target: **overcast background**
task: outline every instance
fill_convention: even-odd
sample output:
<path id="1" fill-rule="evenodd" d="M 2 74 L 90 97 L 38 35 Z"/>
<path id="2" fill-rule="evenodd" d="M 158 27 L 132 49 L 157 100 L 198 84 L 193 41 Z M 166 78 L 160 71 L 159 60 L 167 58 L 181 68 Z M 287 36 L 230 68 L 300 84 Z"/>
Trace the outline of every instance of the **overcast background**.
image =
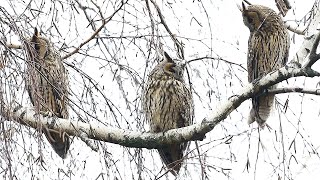
<path id="1" fill-rule="evenodd" d="M 148 131 L 148 126 L 144 120 L 140 99 L 141 91 L 148 74 L 157 63 L 157 46 L 163 43 L 163 49 L 173 57 L 177 57 L 173 42 L 160 22 L 153 4 L 149 2 L 152 18 L 155 22 L 154 35 L 145 1 L 129 1 L 124 6 L 103 29 L 98 36 L 87 44 L 76 54 L 64 60 L 70 76 L 71 94 L 72 103 L 70 104 L 71 120 L 76 121 L 80 118 L 95 125 L 104 125 L 139 131 Z M 314 179 L 320 176 L 319 139 L 319 97 L 295 93 L 277 95 L 277 105 L 268 121 L 272 129 L 259 132 L 256 123 L 249 126 L 246 121 L 251 104 L 249 100 L 245 102 L 207 135 L 205 140 L 199 142 L 200 152 L 196 151 L 194 141 L 190 145 L 188 157 L 177 179 L 202 179 L 201 162 L 208 179 L 279 179 Z M 238 92 L 247 83 L 246 58 L 249 30 L 243 24 L 241 13 L 238 8 L 242 1 L 183 1 L 169 0 L 157 2 L 170 29 L 184 45 L 185 59 L 190 60 L 205 56 L 217 58 L 191 62 L 188 67 L 195 105 L 195 124 L 199 122 L 214 111 L 219 104 Z M 14 129 L 8 145 L 0 140 L 0 175 L 8 178 L 5 170 L 10 163 L 17 179 L 140 179 L 158 179 L 165 171 L 156 150 L 127 148 L 103 142 L 95 142 L 99 147 L 99 152 L 94 152 L 78 138 L 74 138 L 67 158 L 63 160 L 54 153 L 47 141 L 37 134 L 34 129 L 12 123 L 6 122 L 2 130 Z M 42 35 L 49 38 L 64 56 L 91 36 L 96 28 L 101 25 L 101 18 L 98 12 L 99 8 L 106 19 L 119 7 L 121 1 L 35 1 L 23 1 L 7 0 L 0 3 L 1 10 L 0 19 L 4 21 L 12 20 L 25 37 L 32 36 L 34 26 L 41 29 Z M 25 106 L 30 106 L 23 82 L 25 61 L 22 49 L 13 51 L 7 60 L 7 68 L 1 72 L 2 78 L 10 92 L 8 99 L 16 99 Z M 284 19 L 294 26 L 300 25 L 301 30 L 307 23 L 303 20 L 313 6 L 314 0 L 290 0 L 292 8 Z M 319 78 L 292 78 L 279 86 L 293 87 L 297 86 L 314 89 L 318 87 Z M 1 23 L 1 41 L 8 43 L 21 44 L 21 37 L 6 24 Z M 304 36 L 291 33 L 290 61 L 301 44 Z M 265 5 L 277 11 L 274 0 L 250 0 L 251 3 Z M 42 165 L 36 159 L 42 154 L 45 160 Z M 289 100 L 287 112 L 283 107 L 285 100 Z M 175 179 L 169 174 L 160 179 Z M 317 62 L 313 69 L 320 68 Z M 0 46 L 1 52 L 6 48 Z M 14 77 L 8 76 L 11 71 Z M 89 22 L 87 17 L 94 20 Z"/>

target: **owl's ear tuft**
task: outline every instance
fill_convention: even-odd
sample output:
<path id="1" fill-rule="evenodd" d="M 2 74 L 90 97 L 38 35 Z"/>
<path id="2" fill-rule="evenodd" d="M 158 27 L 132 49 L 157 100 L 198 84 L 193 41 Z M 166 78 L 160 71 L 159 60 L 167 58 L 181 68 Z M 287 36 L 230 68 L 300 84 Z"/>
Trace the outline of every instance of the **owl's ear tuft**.
<path id="1" fill-rule="evenodd" d="M 174 62 L 170 56 L 164 51 L 164 59 L 167 63 L 168 62 L 174 63 Z"/>
<path id="2" fill-rule="evenodd" d="M 34 36 L 39 37 L 39 35 L 40 35 L 38 30 L 37 27 L 35 27 L 34 32 Z"/>
<path id="3" fill-rule="evenodd" d="M 242 2 L 242 9 L 239 10 L 243 12 L 246 11 L 246 4 L 245 6 L 244 2 Z"/>
<path id="4" fill-rule="evenodd" d="M 35 26 L 34 31 L 34 33 L 32 37 L 31 42 L 37 42 L 40 35 L 40 34 L 37 28 Z"/>

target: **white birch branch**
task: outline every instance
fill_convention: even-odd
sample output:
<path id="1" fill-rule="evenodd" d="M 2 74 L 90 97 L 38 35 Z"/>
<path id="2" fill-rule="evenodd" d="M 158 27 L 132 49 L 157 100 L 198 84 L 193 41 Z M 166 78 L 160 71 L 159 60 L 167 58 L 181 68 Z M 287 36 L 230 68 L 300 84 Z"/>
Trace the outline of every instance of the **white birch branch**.
<path id="1" fill-rule="evenodd" d="M 268 90 L 267 94 L 273 94 L 290 93 L 300 93 L 316 95 L 320 95 L 320 89 L 310 89 L 299 87 L 285 87 L 283 88 L 275 88 L 277 89 Z"/>
<path id="2" fill-rule="evenodd" d="M 317 2 L 315 2 L 313 9 L 313 17 L 309 25 L 307 30 L 305 32 L 305 39 L 300 47 L 300 48 L 296 54 L 295 55 L 293 61 L 298 63 L 301 64 L 305 63 L 307 61 L 304 61 L 307 56 L 310 52 L 314 43 L 316 37 L 315 34 L 319 34 L 317 32 L 317 28 L 320 23 L 320 10 L 318 6 L 319 2 L 318 0 Z"/>
<path id="3" fill-rule="evenodd" d="M 270 73 L 264 77 L 249 84 L 235 95 L 231 97 L 226 101 L 221 103 L 212 115 L 206 118 L 202 122 L 186 127 L 172 130 L 162 133 L 156 133 L 136 132 L 129 130 L 107 127 L 100 124 L 91 124 L 80 122 L 81 121 L 74 122 L 64 119 L 43 117 L 35 112 L 33 108 L 24 108 L 20 107 L 15 110 L 9 109 L 3 102 L 0 111 L 1 115 L 6 119 L 15 121 L 35 128 L 39 127 L 36 123 L 40 123 L 44 125 L 48 125 L 55 120 L 55 124 L 52 128 L 56 130 L 62 129 L 70 135 L 73 136 L 79 136 L 80 132 L 83 132 L 87 134 L 89 138 L 121 145 L 127 147 L 146 148 L 150 149 L 154 148 L 158 148 L 166 144 L 171 144 L 179 142 L 183 142 L 193 140 L 201 140 L 205 138 L 205 134 L 211 131 L 219 123 L 223 120 L 244 101 L 259 93 L 263 92 L 263 90 L 270 86 L 292 77 L 303 76 L 309 77 L 320 76 L 320 73 L 314 71 L 310 68 L 297 68 L 286 66 L 274 72 Z"/>

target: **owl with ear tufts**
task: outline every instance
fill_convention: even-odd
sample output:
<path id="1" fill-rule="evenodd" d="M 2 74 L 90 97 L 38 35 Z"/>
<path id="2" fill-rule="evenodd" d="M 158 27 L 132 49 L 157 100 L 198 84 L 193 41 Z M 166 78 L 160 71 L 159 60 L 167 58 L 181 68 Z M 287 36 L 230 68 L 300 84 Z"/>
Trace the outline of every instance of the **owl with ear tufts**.
<path id="1" fill-rule="evenodd" d="M 67 119 L 69 118 L 67 106 L 68 102 L 68 77 L 59 52 L 55 50 L 53 46 L 49 40 L 41 36 L 36 27 L 34 33 L 31 39 L 30 45 L 28 49 L 28 59 L 26 67 L 26 88 L 28 92 L 30 100 L 36 110 L 47 115 L 51 114 L 59 118 Z M 58 131 L 45 126 L 46 127 L 42 127 L 42 131 L 57 154 L 62 158 L 66 158 L 67 152 L 70 146 L 70 139 L 67 133 L 62 131 Z"/>
<path id="2" fill-rule="evenodd" d="M 171 58 L 165 51 L 163 60 L 152 70 L 148 77 L 147 84 L 143 92 L 142 103 L 146 117 L 150 124 L 150 128 L 151 132 L 157 133 L 166 131 L 191 125 L 193 121 L 194 113 L 193 100 L 192 95 L 183 78 L 184 66 Z M 184 152 L 189 143 L 184 142 L 165 146 L 158 150 L 159 153 L 162 160 L 172 174 L 177 175 L 182 165 Z"/>
<path id="3" fill-rule="evenodd" d="M 282 19 L 275 11 L 267 7 L 260 5 L 252 5 L 246 6 L 242 2 L 242 10 L 241 8 L 244 24 L 250 29 L 250 36 L 248 42 L 247 64 L 248 74 L 248 81 L 251 82 L 266 75 L 266 74 L 276 70 L 284 66 L 288 59 L 290 43 L 290 37 Z M 275 95 L 259 95 L 252 98 L 252 108 L 249 115 L 248 122 L 250 124 L 256 121 L 262 129 L 266 125 L 266 121 L 269 116 L 273 106 Z M 269 88 L 274 90 L 278 85 L 274 85 Z"/>

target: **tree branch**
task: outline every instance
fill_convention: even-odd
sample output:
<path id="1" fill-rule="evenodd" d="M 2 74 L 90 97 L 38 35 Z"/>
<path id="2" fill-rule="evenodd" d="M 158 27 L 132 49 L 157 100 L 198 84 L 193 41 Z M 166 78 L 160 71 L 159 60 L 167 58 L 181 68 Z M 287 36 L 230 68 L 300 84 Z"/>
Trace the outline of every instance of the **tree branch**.
<path id="1" fill-rule="evenodd" d="M 223 120 L 244 101 L 260 93 L 266 88 L 289 78 L 301 76 L 311 77 L 320 76 L 320 74 L 310 68 L 295 68 L 288 66 L 286 66 L 274 72 L 269 73 L 264 77 L 249 84 L 237 94 L 230 97 L 227 101 L 223 102 L 218 106 L 219 108 L 208 117 L 201 122 L 184 128 L 174 129 L 161 133 L 156 133 L 136 132 L 128 130 L 108 127 L 101 124 L 91 124 L 80 122 L 81 121 L 74 122 L 64 119 L 43 117 L 40 115 L 35 115 L 36 113 L 33 108 L 24 108 L 20 107 L 15 110 L 11 109 L 2 102 L 0 113 L 6 119 L 11 120 L 36 128 L 38 123 L 45 125 L 52 124 L 51 122 L 55 121 L 55 125 L 52 128 L 56 130 L 62 129 L 70 135 L 73 136 L 79 136 L 80 132 L 85 133 L 89 138 L 117 144 L 128 147 L 145 148 L 149 149 L 163 147 L 161 146 L 180 142 L 184 142 L 192 140 L 202 140 L 205 138 L 205 134 L 211 131 L 219 123 Z"/>
<path id="2" fill-rule="evenodd" d="M 182 59 L 184 59 L 184 53 L 183 46 L 182 42 L 178 42 L 180 41 L 176 38 L 176 34 L 175 36 L 171 31 L 164 18 L 159 7 L 155 1 L 154 0 L 150 0 L 155 7 L 159 16 L 161 22 L 165 28 L 166 30 L 169 34 L 177 48 L 178 52 L 178 57 Z"/>
<path id="3" fill-rule="evenodd" d="M 298 63 L 301 64 L 305 63 L 308 64 L 308 61 L 305 61 L 305 59 L 310 52 L 314 44 L 316 38 L 314 34 L 317 34 L 317 28 L 320 23 L 320 10 L 317 5 L 316 3 L 313 7 L 313 18 L 312 18 L 307 30 L 305 32 L 305 39 L 300 47 L 300 48 L 296 54 L 295 55 L 293 61 Z M 306 65 L 302 66 L 305 67 L 306 67 Z"/>
<path id="4" fill-rule="evenodd" d="M 273 94 L 290 93 L 300 93 L 316 95 L 320 95 L 320 89 L 308 89 L 300 87 L 283 87 L 285 88 L 280 88 L 269 90 L 268 90 L 267 94 Z"/>
<path id="5" fill-rule="evenodd" d="M 124 5 L 125 4 L 126 4 L 128 0 L 125 2 L 121 1 L 121 4 L 119 8 L 111 15 L 107 18 L 106 19 L 102 19 L 102 23 L 100 27 L 85 41 L 81 43 L 78 47 L 68 54 L 62 57 L 62 59 L 64 59 L 68 58 L 79 51 L 82 47 L 96 37 L 99 33 L 104 27 L 108 22 L 110 22 L 115 15 L 115 14 L 121 10 Z"/>
<path id="6" fill-rule="evenodd" d="M 288 0 L 275 0 L 276 5 L 278 9 L 282 15 L 284 17 L 288 11 L 290 8 L 291 10 L 291 6 Z"/>
<path id="7" fill-rule="evenodd" d="M 188 64 L 195 61 L 199 61 L 207 59 L 215 60 L 220 61 L 222 61 L 226 63 L 231 65 L 235 65 L 246 71 L 248 70 L 240 64 L 236 63 L 226 60 L 221 57 L 214 57 L 204 56 L 206 57 L 193 58 L 195 59 L 188 60 L 187 59 L 186 64 Z"/>
<path id="8" fill-rule="evenodd" d="M 6 44 L 7 47 L 11 49 L 23 49 L 23 45 L 20 44 L 20 45 L 9 43 L 11 44 Z"/>
<path id="9" fill-rule="evenodd" d="M 308 29 L 300 30 L 302 29 L 298 29 L 297 25 L 296 27 L 294 27 L 287 22 L 286 21 L 285 26 L 288 30 L 293 32 L 299 35 L 305 35 L 305 31 Z"/>
<path id="10" fill-rule="evenodd" d="M 320 59 L 320 54 L 317 54 L 316 51 L 319 45 L 320 37 L 320 32 L 318 32 L 317 36 L 312 46 L 310 54 L 308 61 L 304 64 L 304 67 L 311 67 L 316 61 Z"/>

